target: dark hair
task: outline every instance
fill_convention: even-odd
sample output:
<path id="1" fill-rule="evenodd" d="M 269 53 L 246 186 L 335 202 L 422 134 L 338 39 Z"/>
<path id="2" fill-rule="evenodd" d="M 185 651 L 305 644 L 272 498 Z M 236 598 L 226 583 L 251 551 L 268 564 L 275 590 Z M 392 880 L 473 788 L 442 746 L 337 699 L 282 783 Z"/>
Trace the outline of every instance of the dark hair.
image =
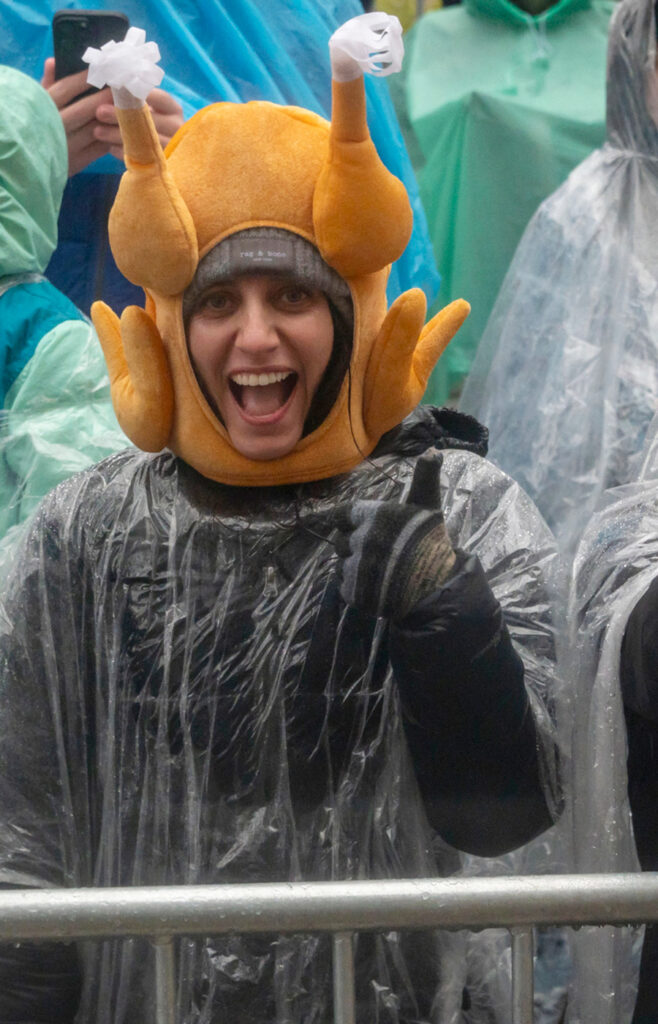
<path id="1" fill-rule="evenodd" d="M 353 317 L 349 320 L 336 308 L 331 300 L 327 297 L 334 328 L 334 339 L 331 357 L 314 396 L 305 422 L 302 436 L 306 436 L 319 427 L 329 414 L 336 400 L 350 364 L 353 346 Z"/>

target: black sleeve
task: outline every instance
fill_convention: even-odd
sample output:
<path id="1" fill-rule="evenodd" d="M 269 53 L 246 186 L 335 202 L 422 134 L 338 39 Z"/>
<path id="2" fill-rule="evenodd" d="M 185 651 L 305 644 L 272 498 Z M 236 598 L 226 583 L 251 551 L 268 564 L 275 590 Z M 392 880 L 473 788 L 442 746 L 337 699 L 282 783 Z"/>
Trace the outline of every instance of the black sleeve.
<path id="1" fill-rule="evenodd" d="M 620 664 L 620 681 L 624 705 L 636 714 L 649 721 L 658 724 L 658 576 L 652 583 L 634 607 L 629 617 L 622 642 Z"/>
<path id="2" fill-rule="evenodd" d="M 628 750 L 628 789 L 633 821 L 634 836 L 642 868 L 654 871 L 658 868 L 658 579 L 656 578 L 635 605 L 628 619 L 621 646 L 620 663 L 620 682 L 625 714 Z"/>
<path id="3" fill-rule="evenodd" d="M 537 733 L 525 687 L 523 662 L 514 649 L 500 609 L 477 558 L 459 553 L 455 570 L 443 587 L 416 605 L 410 614 L 391 629 L 390 657 L 401 697 L 404 724 L 412 761 L 431 824 L 450 845 L 478 855 L 495 856 L 524 844 L 552 824 L 540 779 Z"/>
<path id="4" fill-rule="evenodd" d="M 0 945 L 0 975 L 2 979 L 2 989 L 0 993 L 0 1024 L 73 1024 L 79 1005 L 82 983 L 79 960 L 76 945 L 61 943 L 21 943 L 14 945 Z M 0 885 L 0 889 L 16 888 L 12 886 Z"/>

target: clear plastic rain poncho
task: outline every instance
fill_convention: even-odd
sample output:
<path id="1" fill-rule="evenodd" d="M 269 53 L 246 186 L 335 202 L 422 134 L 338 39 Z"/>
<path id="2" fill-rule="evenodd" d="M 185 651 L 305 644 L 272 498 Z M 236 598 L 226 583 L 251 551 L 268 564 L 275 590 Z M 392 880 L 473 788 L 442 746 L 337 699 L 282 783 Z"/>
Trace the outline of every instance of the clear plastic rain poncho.
<path id="1" fill-rule="evenodd" d="M 387 659 L 388 626 L 346 608 L 339 598 L 336 554 L 327 539 L 336 502 L 404 496 L 419 452 L 433 442 L 426 427 L 411 426 L 346 476 L 304 485 L 256 490 L 211 484 L 170 454 L 119 453 L 59 486 L 41 505 L 19 550 L 0 614 L 0 881 L 21 886 L 87 886 L 405 877 L 553 869 L 550 832 L 514 854 L 493 861 L 460 854 L 430 829 L 402 730 L 398 693 Z M 459 451 L 437 430 L 434 441 L 443 447 L 442 500 L 452 544 L 478 554 L 524 663 L 525 683 L 537 723 L 546 800 L 554 816 L 559 816 L 555 718 L 561 705 L 554 670 L 554 641 L 549 596 L 556 568 L 553 538 L 519 487 L 464 443 Z M 509 1020 L 509 949 L 499 933 L 389 934 L 358 938 L 357 981 L 360 1020 L 504 1023 Z M 296 935 L 182 941 L 178 949 L 178 1020 L 326 1022 L 332 1010 L 328 939 Z M 154 1018 L 154 969 L 148 950 L 133 940 L 86 947 L 80 1024 L 146 1024 Z"/>
<path id="2" fill-rule="evenodd" d="M 627 741 L 620 680 L 620 652 L 630 614 L 655 578 L 658 565 L 658 418 L 651 424 L 636 481 L 607 491 L 583 535 L 575 557 L 569 616 L 572 644 L 569 671 L 577 693 L 574 727 L 574 863 L 578 871 L 593 872 L 640 870 L 633 840 L 627 789 Z M 633 950 L 642 932 L 629 929 L 586 930 L 574 936 L 577 1021 L 624 1024 L 632 1018 L 639 953 Z"/>
<path id="3" fill-rule="evenodd" d="M 522 484 L 565 546 L 574 545 L 604 489 L 632 481 L 648 425 L 658 403 L 658 152 L 655 22 L 653 0 L 623 0 L 612 22 L 609 42 L 606 144 L 572 172 L 565 184 L 541 206 L 524 234 L 492 314 L 460 404 L 490 427 L 491 458 Z"/>

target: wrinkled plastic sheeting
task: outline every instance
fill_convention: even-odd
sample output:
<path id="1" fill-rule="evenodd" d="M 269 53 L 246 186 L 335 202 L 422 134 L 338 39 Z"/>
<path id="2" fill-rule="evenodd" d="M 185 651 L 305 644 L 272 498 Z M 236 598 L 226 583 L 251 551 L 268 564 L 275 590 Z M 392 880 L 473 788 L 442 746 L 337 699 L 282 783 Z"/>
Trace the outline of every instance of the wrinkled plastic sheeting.
<path id="1" fill-rule="evenodd" d="M 121 0 L 120 9 L 160 47 L 165 75 L 162 85 L 182 103 L 186 118 L 208 103 L 226 100 L 236 102 L 260 99 L 309 108 L 328 119 L 331 107 L 331 83 L 328 40 L 339 24 L 364 12 L 360 0 L 329 0 L 320 4 L 313 0 L 271 0 L 265 5 L 248 0 L 177 0 L 176 4 L 151 0 Z M 425 217 L 415 178 L 385 82 L 367 78 L 369 130 L 381 158 L 392 173 L 401 178 L 408 192 L 414 215 L 413 235 L 404 253 L 393 266 L 388 288 L 389 302 L 411 286 L 421 287 L 431 302 L 440 283 Z M 0 61 L 41 79 L 44 58 L 52 55 L 51 15 L 62 6 L 60 0 L 33 0 L 29 5 L 8 3 L 0 5 Z M 121 174 L 124 166 L 110 157 L 88 168 Z M 117 9 L 116 0 L 101 0 L 95 6 L 100 9 Z M 74 0 L 65 6 L 72 9 L 88 7 L 88 0 Z"/>
<path id="2" fill-rule="evenodd" d="M 490 428 L 490 457 L 525 488 L 567 549 L 572 550 L 603 490 L 634 480 L 647 429 L 658 403 L 658 131 L 647 106 L 647 97 L 655 88 L 655 32 L 652 0 L 623 0 L 611 25 L 608 66 L 607 143 L 574 170 L 564 185 L 543 203 L 524 234 L 495 305 L 461 400 L 461 408 L 474 414 Z"/>
<path id="3" fill-rule="evenodd" d="M 152 457 L 132 450 L 118 454 L 62 485 L 44 501 L 19 549 L 0 612 L 0 880 L 21 885 L 86 886 L 414 877 L 559 869 L 555 828 L 518 852 L 496 860 L 463 857 L 429 830 L 403 737 L 396 688 L 382 655 L 386 632 L 382 622 L 371 623 L 366 655 L 343 645 L 349 612 L 338 599 L 334 551 L 328 542 L 335 503 L 362 498 L 404 498 L 416 459 L 383 455 L 338 478 L 290 488 L 259 490 L 213 486 L 168 453 Z M 467 451 L 447 450 L 442 468 L 442 502 L 452 543 L 479 555 L 521 657 L 538 726 L 549 806 L 559 792 L 555 761 L 556 723 L 564 719 L 556 676 L 551 598 L 557 571 L 554 540 L 521 489 L 485 460 Z M 463 988 L 469 987 L 472 1022 L 509 1022 L 510 937 L 498 933 L 391 933 L 358 936 L 357 993 L 360 1020 L 462 1022 Z M 328 936 L 239 936 L 180 942 L 178 1019 L 250 1021 L 327 1021 L 331 1011 L 331 962 Z M 78 1020 L 106 1024 L 153 1020 L 153 963 L 138 941 L 112 941 L 85 951 L 86 981 Z M 342 688 L 346 657 L 360 667 L 348 693 Z M 309 654 L 310 632 L 324 651 Z"/>

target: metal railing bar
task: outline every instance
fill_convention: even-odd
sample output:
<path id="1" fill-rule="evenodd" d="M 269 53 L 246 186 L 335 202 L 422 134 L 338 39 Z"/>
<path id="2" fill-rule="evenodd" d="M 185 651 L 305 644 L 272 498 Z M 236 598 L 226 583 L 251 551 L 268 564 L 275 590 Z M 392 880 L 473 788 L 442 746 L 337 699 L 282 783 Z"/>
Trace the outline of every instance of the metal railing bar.
<path id="1" fill-rule="evenodd" d="M 533 958 L 534 950 L 533 933 L 532 929 L 512 930 L 512 1024 L 533 1024 L 534 1014 L 534 985 Z"/>
<path id="2" fill-rule="evenodd" d="M 525 928 L 541 924 L 574 925 L 630 924 L 658 920 L 658 873 L 633 874 L 526 876 L 482 878 L 395 880 L 234 885 L 65 889 L 0 891 L 0 941 L 181 935 L 198 936 L 231 932 L 266 933 L 427 929 Z"/>
<path id="3" fill-rule="evenodd" d="M 355 1024 L 356 1017 L 355 1000 L 355 977 L 354 970 L 353 937 L 351 932 L 336 932 L 333 937 L 333 966 L 334 1024 Z"/>
<path id="4" fill-rule="evenodd" d="M 155 980 L 156 1018 L 157 1024 L 176 1024 L 176 994 L 175 971 L 175 957 L 173 940 L 169 937 L 165 938 L 158 937 L 153 940 L 155 955 Z"/>

